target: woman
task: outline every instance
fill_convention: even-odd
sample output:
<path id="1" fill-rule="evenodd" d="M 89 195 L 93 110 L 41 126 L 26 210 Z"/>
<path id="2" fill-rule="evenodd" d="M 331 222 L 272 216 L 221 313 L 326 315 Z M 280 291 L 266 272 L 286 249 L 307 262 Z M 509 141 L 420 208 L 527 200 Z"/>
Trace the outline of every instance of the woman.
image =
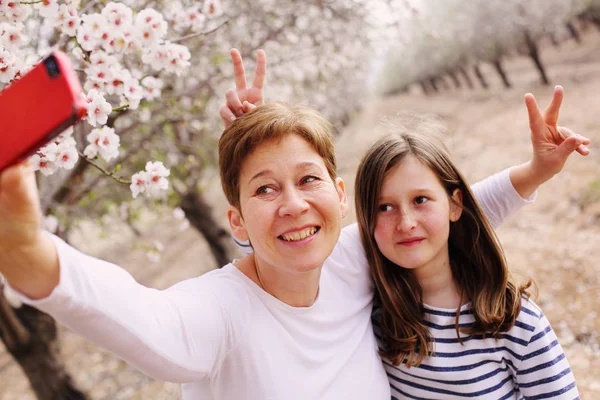
<path id="1" fill-rule="evenodd" d="M 341 220 L 348 206 L 343 181 L 336 176 L 331 125 L 315 111 L 305 107 L 267 104 L 235 120 L 224 132 L 219 144 L 220 179 L 231 205 L 227 214 L 235 237 L 252 241 L 255 253 L 220 269 L 180 283 L 164 291 L 142 287 L 122 268 L 83 254 L 41 230 L 41 218 L 34 176 L 24 165 L 12 168 L 0 174 L 0 271 L 25 302 L 43 310 L 74 331 L 90 339 L 154 378 L 182 383 L 183 399 L 278 399 L 283 398 L 314 399 L 390 399 L 389 386 L 378 354 L 370 320 L 373 289 L 355 225 L 341 232 Z M 524 203 L 515 193 L 507 173 L 480 185 L 481 202 L 497 214 L 499 221 Z M 538 182 L 538 171 L 532 169 L 512 180 L 530 191 Z"/>

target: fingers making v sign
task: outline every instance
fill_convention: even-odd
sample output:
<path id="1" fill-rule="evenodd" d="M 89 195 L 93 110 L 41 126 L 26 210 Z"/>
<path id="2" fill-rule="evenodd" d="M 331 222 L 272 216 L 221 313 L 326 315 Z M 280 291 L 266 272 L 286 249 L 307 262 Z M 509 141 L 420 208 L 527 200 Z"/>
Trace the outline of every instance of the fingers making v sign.
<path id="1" fill-rule="evenodd" d="M 237 49 L 232 49 L 230 53 L 233 65 L 235 79 L 236 89 L 231 89 L 226 92 L 226 102 L 220 109 L 220 115 L 224 122 L 226 128 L 238 117 L 263 103 L 263 89 L 266 73 L 266 56 L 264 50 L 257 50 L 257 56 L 255 72 L 251 87 L 247 86 L 246 74 L 241 54 Z"/>
<path id="2" fill-rule="evenodd" d="M 587 138 L 577 134 L 568 128 L 557 126 L 560 109 L 564 95 L 564 89 L 560 86 L 556 86 L 553 94 L 553 98 L 550 104 L 543 114 L 540 111 L 534 96 L 530 93 L 525 94 L 525 101 L 529 116 L 529 122 L 531 133 L 531 139 L 533 147 L 533 164 L 534 168 L 540 171 L 544 171 L 549 177 L 561 171 L 571 153 L 575 151 L 584 156 L 589 154 L 590 150 L 586 147 L 591 141 Z"/>

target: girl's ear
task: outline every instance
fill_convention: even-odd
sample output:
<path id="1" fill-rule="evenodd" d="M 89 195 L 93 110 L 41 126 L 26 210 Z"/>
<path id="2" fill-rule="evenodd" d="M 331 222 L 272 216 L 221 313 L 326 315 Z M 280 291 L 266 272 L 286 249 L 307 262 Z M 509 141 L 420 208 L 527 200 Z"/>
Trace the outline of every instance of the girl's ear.
<path id="1" fill-rule="evenodd" d="M 455 189 L 451 196 L 450 203 L 450 214 L 449 218 L 452 223 L 458 221 L 462 214 L 463 207 L 463 203 L 462 192 L 460 189 Z"/>
<path id="2" fill-rule="evenodd" d="M 232 234 L 238 241 L 243 242 L 249 240 L 248 233 L 245 227 L 245 224 L 242 216 L 239 210 L 235 207 L 229 206 L 227 210 L 227 215 L 229 223 L 231 228 Z"/>

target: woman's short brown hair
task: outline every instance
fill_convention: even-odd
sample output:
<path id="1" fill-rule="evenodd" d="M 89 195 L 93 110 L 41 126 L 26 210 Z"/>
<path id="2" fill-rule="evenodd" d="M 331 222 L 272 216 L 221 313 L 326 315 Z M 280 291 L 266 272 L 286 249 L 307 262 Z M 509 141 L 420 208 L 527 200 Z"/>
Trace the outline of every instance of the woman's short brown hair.
<path id="1" fill-rule="evenodd" d="M 307 141 L 322 158 L 331 178 L 335 179 L 337 175 L 333 139 L 333 127 L 320 113 L 310 107 L 277 102 L 262 105 L 241 117 L 237 118 L 223 133 L 219 141 L 219 167 L 222 187 L 229 203 L 239 209 L 240 204 L 239 187 L 239 179 L 243 162 L 259 145 L 274 140 L 280 140 L 290 134 L 298 135 Z"/>

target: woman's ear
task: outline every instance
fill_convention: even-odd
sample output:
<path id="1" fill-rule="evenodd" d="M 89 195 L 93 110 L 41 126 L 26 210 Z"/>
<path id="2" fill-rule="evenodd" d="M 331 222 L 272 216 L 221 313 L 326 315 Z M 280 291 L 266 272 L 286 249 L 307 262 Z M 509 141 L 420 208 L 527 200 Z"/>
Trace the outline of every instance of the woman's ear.
<path id="1" fill-rule="evenodd" d="M 455 189 L 452 194 L 450 201 L 450 214 L 449 218 L 451 222 L 455 222 L 459 220 L 462 214 L 463 207 L 463 203 L 462 192 L 460 189 Z"/>
<path id="2" fill-rule="evenodd" d="M 348 210 L 348 203 L 347 196 L 345 188 L 345 184 L 342 178 L 339 177 L 335 179 L 335 184 L 337 192 L 339 197 L 340 203 L 340 209 L 342 218 L 345 218 L 347 214 Z"/>
<path id="3" fill-rule="evenodd" d="M 230 205 L 227 210 L 227 215 L 229 223 L 231 228 L 232 234 L 238 241 L 244 242 L 249 240 L 248 232 L 247 232 L 243 218 L 240 211 L 235 207 Z"/>

